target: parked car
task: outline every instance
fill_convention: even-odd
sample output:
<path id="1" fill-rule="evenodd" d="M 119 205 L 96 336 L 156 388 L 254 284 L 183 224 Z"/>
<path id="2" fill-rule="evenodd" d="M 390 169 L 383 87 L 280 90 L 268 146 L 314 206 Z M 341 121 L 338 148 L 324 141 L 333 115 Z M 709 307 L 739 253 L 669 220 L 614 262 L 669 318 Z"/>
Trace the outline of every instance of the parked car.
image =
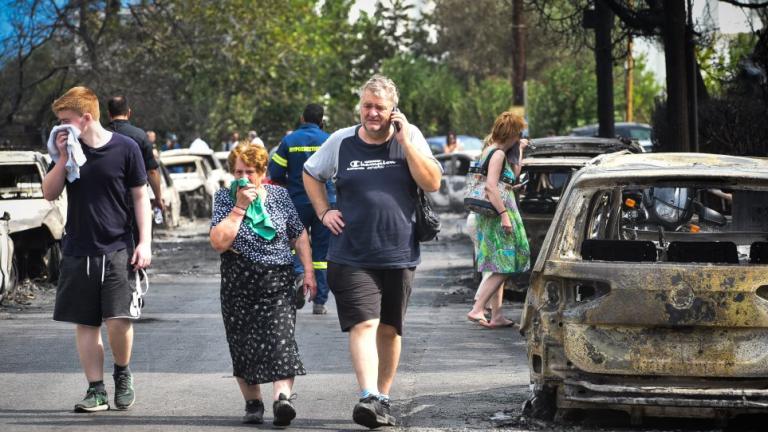
<path id="1" fill-rule="evenodd" d="M 179 226 L 180 222 L 181 206 L 181 200 L 180 195 L 175 185 L 168 169 L 162 161 L 158 160 L 160 172 L 162 200 L 164 205 L 163 216 L 163 226 L 167 228 L 171 228 Z M 154 194 L 151 188 L 149 188 L 150 198 L 154 199 Z"/>
<path id="2" fill-rule="evenodd" d="M 172 156 L 192 155 L 201 157 L 205 160 L 209 168 L 206 178 L 211 178 L 214 182 L 218 183 L 219 187 L 228 187 L 234 178 L 215 155 L 212 150 L 206 150 L 174 149 L 161 152 L 161 157 Z"/>
<path id="3" fill-rule="evenodd" d="M 214 157 L 218 160 L 220 164 L 225 171 L 225 172 L 230 173 L 231 171 L 228 165 L 228 159 L 230 152 L 228 151 L 218 151 L 214 153 Z"/>
<path id="4" fill-rule="evenodd" d="M 533 270 L 520 325 L 527 342 L 529 367 L 533 394 L 523 410 L 533 416 L 552 417 L 557 410 L 603 408 L 625 411 L 636 423 L 645 416 L 706 417 L 729 417 L 744 413 L 764 413 L 768 402 L 768 241 L 768 160 L 707 154 L 663 153 L 630 154 L 622 152 L 599 156 L 574 175 L 562 196 Z"/>
<path id="5" fill-rule="evenodd" d="M 13 241 L 10 236 L 9 226 L 10 215 L 6 211 L 0 218 L 0 302 L 1 304 L 6 294 L 14 289 L 17 281 L 17 271 L 16 262 L 13 255 L 14 249 Z"/>
<path id="6" fill-rule="evenodd" d="M 442 165 L 443 171 L 443 175 L 441 179 L 440 187 L 437 191 L 428 193 L 429 196 L 435 208 L 444 211 L 453 211 L 464 212 L 463 200 L 466 190 L 466 179 L 469 167 L 473 160 L 472 156 L 462 153 L 453 153 L 451 154 L 439 154 L 435 156 L 438 162 Z"/>
<path id="7" fill-rule="evenodd" d="M 479 138 L 466 135 L 458 135 L 457 140 L 459 147 L 458 153 L 466 154 L 472 158 L 477 158 L 481 153 L 483 146 L 483 141 Z M 425 138 L 433 154 L 440 154 L 444 153 L 444 148 L 446 141 L 446 136 L 433 136 L 431 137 Z"/>
<path id="8" fill-rule="evenodd" d="M 643 152 L 638 144 L 629 140 L 586 137 L 561 136 L 533 139 L 531 145 L 525 152 L 520 178 L 520 182 L 527 182 L 519 191 L 518 204 L 529 241 L 532 264 L 536 260 L 542 243 L 550 225 L 561 195 L 574 173 L 586 165 L 593 158 L 599 155 L 618 151 Z M 516 276 L 527 281 L 528 273 Z"/>
<path id="9" fill-rule="evenodd" d="M 216 178 L 210 176 L 211 169 L 207 161 L 200 156 L 192 155 L 167 155 L 164 151 L 161 155 L 161 161 L 168 171 L 181 200 L 181 213 L 193 219 L 197 217 L 210 217 L 211 213 L 213 195 L 220 186 Z"/>
<path id="10" fill-rule="evenodd" d="M 618 122 L 614 125 L 616 136 L 636 140 L 640 145 L 645 153 L 653 151 L 653 135 L 651 126 L 643 123 L 625 122 Z M 599 124 L 593 124 L 572 129 L 571 135 L 576 136 L 580 136 L 597 137 L 599 130 Z"/>
<path id="11" fill-rule="evenodd" d="M 61 242 L 66 221 L 66 191 L 56 201 L 47 201 L 42 195 L 42 180 L 49 165 L 45 155 L 30 151 L 1 151 L 0 156 L 0 215 L 8 214 L 7 228 L 8 234 L 13 243 L 11 274 L 15 273 L 15 278 L 11 277 L 6 284 L 10 286 L 17 281 L 26 278 L 45 278 L 52 283 L 58 279 L 61 254 Z"/>

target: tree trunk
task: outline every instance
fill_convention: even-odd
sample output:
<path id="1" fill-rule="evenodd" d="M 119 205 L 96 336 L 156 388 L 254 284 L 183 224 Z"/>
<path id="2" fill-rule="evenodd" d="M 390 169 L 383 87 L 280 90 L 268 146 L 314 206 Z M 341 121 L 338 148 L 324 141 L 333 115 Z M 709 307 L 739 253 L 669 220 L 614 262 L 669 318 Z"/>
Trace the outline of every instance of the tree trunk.
<path id="1" fill-rule="evenodd" d="M 526 36 L 523 5 L 523 0 L 513 0 L 512 20 L 513 32 L 513 51 L 512 55 L 513 69 L 512 79 L 513 91 L 513 106 L 525 106 L 525 92 L 524 85 L 525 81 L 526 63 L 525 40 Z"/>
<path id="2" fill-rule="evenodd" d="M 599 126 L 599 137 L 615 138 L 614 113 L 612 57 L 611 30 L 613 24 L 613 13 L 603 0 L 596 0 L 595 5 L 596 25 L 595 30 L 596 44 L 595 51 L 596 65 L 598 114 Z"/>
<path id="3" fill-rule="evenodd" d="M 667 96 L 667 123 L 666 128 L 669 141 L 663 146 L 671 151 L 691 152 L 689 113 L 689 91 L 688 80 L 690 76 L 687 65 L 685 0 L 667 0 L 664 4 L 664 11 L 663 34 L 666 66 Z"/>

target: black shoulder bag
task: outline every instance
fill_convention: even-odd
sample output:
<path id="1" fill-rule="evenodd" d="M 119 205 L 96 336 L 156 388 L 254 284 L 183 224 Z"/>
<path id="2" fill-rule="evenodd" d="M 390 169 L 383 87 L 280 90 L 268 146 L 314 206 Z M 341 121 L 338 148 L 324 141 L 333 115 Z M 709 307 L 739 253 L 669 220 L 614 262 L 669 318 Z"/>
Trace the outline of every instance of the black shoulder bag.
<path id="1" fill-rule="evenodd" d="M 422 189 L 417 186 L 416 215 L 416 221 L 415 225 L 416 235 L 419 242 L 426 242 L 435 239 L 441 228 L 441 224 L 438 215 L 432 208 L 431 202 Z"/>

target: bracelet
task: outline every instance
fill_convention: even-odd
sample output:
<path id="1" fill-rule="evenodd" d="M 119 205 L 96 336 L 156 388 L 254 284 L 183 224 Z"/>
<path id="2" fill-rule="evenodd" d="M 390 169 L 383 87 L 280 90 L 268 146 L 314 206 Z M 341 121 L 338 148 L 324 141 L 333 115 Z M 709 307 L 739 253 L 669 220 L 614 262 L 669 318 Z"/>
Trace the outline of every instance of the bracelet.
<path id="1" fill-rule="evenodd" d="M 244 211 L 245 213 L 247 210 L 247 208 L 245 208 L 235 205 L 234 207 Z"/>
<path id="2" fill-rule="evenodd" d="M 321 213 L 320 220 L 322 224 L 324 219 L 324 218 L 327 213 L 334 208 L 330 207 L 326 209 Z"/>
<path id="3" fill-rule="evenodd" d="M 505 213 L 506 213 L 507 209 L 505 208 L 504 210 L 500 211 L 496 214 L 501 215 Z"/>
<path id="4" fill-rule="evenodd" d="M 233 212 L 237 215 L 245 216 L 245 211 L 240 207 L 239 207 L 236 206 L 232 208 L 232 212 Z M 239 211 L 234 210 L 236 209 L 239 209 Z"/>

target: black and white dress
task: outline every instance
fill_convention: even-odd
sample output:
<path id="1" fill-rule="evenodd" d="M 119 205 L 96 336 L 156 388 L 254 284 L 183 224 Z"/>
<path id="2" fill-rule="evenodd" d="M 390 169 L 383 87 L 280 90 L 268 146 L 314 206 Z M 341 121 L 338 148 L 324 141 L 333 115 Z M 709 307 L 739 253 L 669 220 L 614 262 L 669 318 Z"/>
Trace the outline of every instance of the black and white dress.
<path id="1" fill-rule="evenodd" d="M 306 374 L 298 353 L 298 348 L 294 338 L 296 311 L 293 299 L 293 288 L 294 272 L 289 241 L 298 237 L 304 228 L 285 188 L 266 184 L 267 195 L 265 208 L 276 230 L 275 236 L 270 242 L 259 236 L 245 225 L 241 225 L 230 250 L 221 255 L 221 305 L 226 335 L 233 364 L 233 375 L 242 378 L 250 385 L 276 381 Z M 235 204 L 228 189 L 222 189 L 215 193 L 211 226 L 215 226 L 225 219 Z"/>

